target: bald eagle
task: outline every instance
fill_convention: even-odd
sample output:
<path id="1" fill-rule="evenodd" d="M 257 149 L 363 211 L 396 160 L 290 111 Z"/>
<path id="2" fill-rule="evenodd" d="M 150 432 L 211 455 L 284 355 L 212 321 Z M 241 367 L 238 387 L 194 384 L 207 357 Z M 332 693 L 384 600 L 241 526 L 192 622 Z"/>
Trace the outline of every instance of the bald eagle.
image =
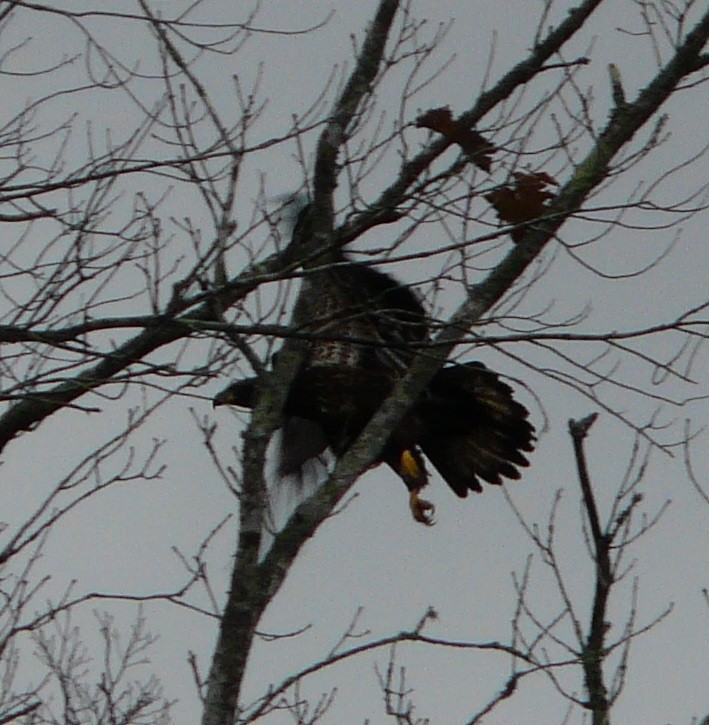
<path id="1" fill-rule="evenodd" d="M 330 249 L 304 264 L 306 273 L 291 321 L 293 329 L 310 333 L 305 358 L 292 383 L 284 411 L 286 419 L 282 432 L 278 473 L 283 476 L 295 473 L 310 459 L 318 456 L 328 448 L 339 458 L 348 450 L 400 378 L 405 374 L 417 350 L 426 345 L 430 337 L 428 318 L 415 292 L 386 274 L 347 258 L 340 249 Z M 468 491 L 482 492 L 481 480 L 499 486 L 503 478 L 520 479 L 519 468 L 530 465 L 525 454 L 533 450 L 535 437 L 527 409 L 514 399 L 512 389 L 482 363 L 448 364 L 437 372 L 409 412 L 383 442 L 376 463 L 387 463 L 409 489 L 411 510 L 416 521 L 432 524 L 434 506 L 418 494 L 428 482 L 426 458 L 459 497 L 466 498 Z M 231 405 L 252 408 L 256 402 L 257 378 L 234 381 L 214 398 L 214 405 Z M 293 244 L 307 242 L 310 232 L 308 207 L 301 214 L 293 234 Z"/>

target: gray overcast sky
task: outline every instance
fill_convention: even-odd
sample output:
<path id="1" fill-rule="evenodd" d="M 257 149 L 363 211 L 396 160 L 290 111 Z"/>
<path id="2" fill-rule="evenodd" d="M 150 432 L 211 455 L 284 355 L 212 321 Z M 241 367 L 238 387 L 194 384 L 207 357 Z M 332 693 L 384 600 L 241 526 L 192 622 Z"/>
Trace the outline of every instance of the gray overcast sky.
<path id="1" fill-rule="evenodd" d="M 531 547 L 499 490 L 459 502 L 436 476 L 426 494 L 437 506 L 437 526 L 427 529 L 410 521 L 404 488 L 382 467 L 362 477 L 346 510 L 323 526 L 302 553 L 259 628 L 267 632 L 285 632 L 311 625 L 303 636 L 255 646 L 245 699 L 259 695 L 268 683 L 327 653 L 361 606 L 359 628 L 381 636 L 413 626 L 430 604 L 440 615 L 427 632 L 433 636 L 476 641 L 506 640 L 515 600 L 510 572 L 521 571 Z M 182 576 L 171 546 L 189 554 L 234 502 L 214 475 L 187 407 L 211 415 L 209 400 L 175 400 L 150 419 L 138 444 L 147 449 L 149 437 L 168 438 L 162 457 L 170 464 L 161 481 L 111 491 L 70 515 L 53 537 L 43 563 L 60 588 L 68 578 L 78 578 L 80 590 L 142 592 L 172 587 Z M 674 458 L 654 452 L 643 487 L 646 511 L 652 514 L 669 498 L 673 503 L 659 525 L 634 551 L 640 583 L 637 623 L 648 622 L 674 602 L 673 615 L 633 645 L 627 688 L 615 711 L 615 723 L 686 723 L 709 712 L 706 601 L 701 597 L 707 570 L 706 507 L 685 477 L 679 449 Z M 235 66 L 203 63 L 200 76 L 226 109 L 231 101 L 230 72 L 249 82 L 263 62 L 262 92 L 269 102 L 257 134 L 264 139 L 288 128 L 292 114 L 304 112 L 335 65 L 351 68 L 350 34 L 360 37 L 377 3 L 264 2 L 256 24 L 266 28 L 307 28 L 335 12 L 321 29 L 303 36 L 263 35 L 245 46 Z M 603 281 L 561 251 L 523 308 L 537 311 L 552 302 L 560 320 L 591 305 L 580 332 L 626 329 L 666 319 L 706 296 L 706 213 L 690 220 L 670 258 L 641 278 Z M 422 0 L 411 4 L 414 14 L 429 21 L 427 34 L 440 22 L 455 21 L 434 59 L 439 64 L 456 54 L 448 71 L 424 89 L 408 110 L 445 105 L 463 111 L 477 95 L 491 45 L 496 48 L 489 79 L 493 82 L 529 48 L 541 2 L 509 0 Z M 545 522 L 556 492 L 564 488 L 557 536 L 566 574 L 579 602 L 588 601 L 591 571 L 579 532 L 577 482 L 565 421 L 594 411 L 593 405 L 565 387 L 528 370 L 490 349 L 475 354 L 495 369 L 523 379 L 543 402 L 550 420 L 522 482 L 510 491 L 527 521 Z M 457 723 L 502 687 L 510 665 L 502 656 L 408 646 L 398 652 L 420 714 L 435 723 Z M 74 463 L 74 452 L 64 440 L 98 441 L 124 414 L 107 410 L 100 423 L 70 411 L 60 416 L 63 428 L 51 424 L 13 444 L 2 468 L 3 491 L 21 492 L 3 503 L 3 521 L 31 508 L 37 494 Z M 615 1 L 597 15 L 566 52 L 569 59 L 589 52 L 594 61 L 578 75 L 580 84 L 594 86 L 594 119 L 601 125 L 608 110 L 607 62 L 619 66 L 629 97 L 654 73 L 654 56 L 647 42 L 618 31 L 640 29 L 636 3 Z M 149 628 L 160 637 L 152 660 L 169 697 L 178 697 L 175 722 L 196 722 L 199 713 L 186 656 L 194 650 L 206 675 L 215 634 L 215 624 L 176 609 L 146 606 Z M 382 651 L 309 680 L 301 694 L 314 700 L 336 685 L 337 700 L 324 722 L 385 722 L 373 662 L 385 667 L 387 654 Z M 650 181 L 704 144 L 707 114 L 678 96 L 667 106 L 669 142 L 600 200 L 621 204 L 637 183 Z M 602 414 L 589 440 L 588 453 L 601 505 L 610 503 L 633 446 L 633 432 L 613 417 Z M 583 260 L 613 274 L 644 266 L 668 240 L 661 234 L 618 228 L 599 248 L 580 251 Z M 253 158 L 242 186 L 244 216 L 249 215 L 262 174 L 268 195 L 288 192 L 302 183 L 292 147 L 278 146 Z M 487 723 L 560 722 L 565 708 L 551 685 L 541 677 L 525 681 L 516 697 L 491 715 Z M 80 50 L 77 36 L 57 37 L 55 20 L 24 14 L 33 24 L 12 26 L 18 38 L 33 35 L 32 53 L 48 60 Z M 216 539 L 210 568 L 219 597 L 226 587 L 235 532 L 230 524 Z M 537 558 L 532 567 L 534 605 L 548 618 L 559 608 L 547 573 Z M 106 21 L 115 42 L 125 42 L 125 58 L 153 55 L 148 37 L 134 36 L 126 23 Z M 132 108 L 78 108 L 74 110 L 110 125 L 120 137 L 136 119 Z M 706 172 L 696 167 L 658 192 L 665 202 L 703 184 Z M 218 443 L 226 457 L 238 435 L 237 418 L 220 410 Z M 663 422 L 692 416 L 705 425 L 706 409 L 697 404 L 663 412 Z M 612 624 L 622 628 L 630 595 L 629 583 L 612 601 Z M 432 270 L 409 262 L 394 269 L 401 278 L 420 282 Z M 209 227 L 201 209 L 192 212 L 175 192 L 173 213 Z M 630 381 L 649 374 L 646 366 L 626 362 L 620 376 Z M 697 474 L 707 471 L 706 437 L 695 446 Z M 628 397 L 628 404 L 650 417 L 658 402 Z M 561 233 L 566 240 L 589 233 L 586 226 L 569 224 Z M 675 350 L 663 339 L 647 350 L 668 359 Z M 693 371 L 706 394 L 706 354 Z M 358 243 L 360 249 L 387 244 L 379 232 Z M 542 417 L 530 396 L 518 390 L 541 429 Z M 130 622 L 133 607 L 116 606 L 117 622 Z M 460 300 L 453 290 L 438 301 L 450 309 Z M 41 79 L 22 86 L 28 96 L 41 93 Z M 562 0 L 552 18 L 560 18 L 573 3 Z M 393 169 L 385 168 L 371 180 L 372 190 Z M 312 154 L 315 135 L 305 138 L 305 153 Z M 542 130 L 534 145 L 553 140 Z M 292 722 L 285 713 L 268 723 Z M 220 17 L 220 3 L 211 3 L 215 19 Z"/>

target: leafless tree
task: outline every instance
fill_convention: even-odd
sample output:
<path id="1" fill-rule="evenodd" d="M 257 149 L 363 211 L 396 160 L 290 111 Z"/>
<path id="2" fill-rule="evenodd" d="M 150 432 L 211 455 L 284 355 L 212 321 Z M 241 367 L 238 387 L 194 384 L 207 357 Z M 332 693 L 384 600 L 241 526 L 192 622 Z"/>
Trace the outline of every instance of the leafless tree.
<path id="1" fill-rule="evenodd" d="M 95 604 L 162 602 L 218 625 L 217 641 L 208 673 L 191 657 L 205 724 L 250 722 L 285 708 L 299 723 L 322 720 L 333 698 L 312 703 L 298 691 L 308 676 L 336 663 L 403 642 L 495 652 L 513 658 L 513 671 L 497 695 L 470 717 L 475 723 L 512 695 L 520 678 L 540 671 L 569 701 L 604 723 L 625 682 L 628 646 L 648 624 L 636 624 L 633 603 L 623 636 L 606 642 L 606 601 L 629 544 L 651 524 L 634 525 L 641 502 L 635 480 L 622 485 L 604 525 L 581 452 L 588 421 L 572 424 L 596 585 L 588 630 L 565 584 L 554 544 L 554 514 L 544 535 L 518 513 L 532 545 L 554 576 L 563 606 L 550 622 L 529 604 L 530 569 L 516 579 L 517 609 L 510 643 L 447 641 L 424 632 L 436 613 L 428 610 L 410 631 L 354 645 L 356 619 L 329 654 L 247 703 L 242 699 L 246 668 L 264 609 L 273 601 L 303 546 L 343 503 L 357 478 L 374 463 L 386 438 L 444 362 L 490 349 L 533 377 L 576 392 L 654 451 L 682 451 L 689 483 L 707 501 L 692 464 L 696 423 L 670 428 L 651 406 L 673 411 L 698 401 L 690 388 L 705 329 L 705 299 L 679 308 L 659 304 L 651 319 L 632 328 L 611 318 L 590 329 L 588 308 L 559 312 L 552 303 L 566 263 L 582 268 L 602 284 L 656 273 L 681 241 L 682 224 L 706 208 L 707 187 L 687 181 L 706 156 L 702 139 L 687 139 L 686 153 L 645 182 L 646 165 L 664 149 L 672 121 L 663 111 L 677 97 L 698 106 L 706 74 L 709 13 L 694 0 L 637 2 L 631 26 L 613 32 L 650 52 L 656 66 L 629 70 L 610 63 L 601 110 L 583 74 L 610 60 L 570 51 L 600 14 L 613 24 L 613 9 L 604 0 L 545 1 L 517 63 L 499 71 L 491 51 L 487 69 L 466 75 L 440 56 L 453 26 L 428 27 L 424 2 L 380 0 L 365 29 L 354 28 L 350 64 L 334 68 L 305 108 L 300 95 L 284 126 L 273 127 L 262 70 L 239 69 L 257 42 L 305 35 L 312 44 L 334 19 L 326 13 L 310 26 L 284 28 L 267 20 L 267 1 L 226 9 L 203 0 L 166 4 L 139 0 L 131 12 L 119 2 L 84 11 L 70 4 L 0 1 L 1 74 L 7 90 L 0 126 L 0 217 L 6 233 L 1 265 L 0 451 L 13 480 L 3 480 L 3 497 L 34 487 L 0 529 L 0 653 L 4 667 L 0 722 L 155 722 L 168 717 L 168 703 L 155 679 L 125 681 L 152 642 L 140 616 L 121 646 L 109 615 L 99 615 L 99 656 L 89 662 L 70 624 L 73 611 Z M 265 551 L 268 449 L 301 357 L 300 345 L 285 346 L 272 368 L 273 351 L 307 336 L 288 322 L 307 254 L 361 242 L 366 263 L 383 265 L 421 289 L 435 335 L 322 485 L 293 512 Z M 232 522 L 229 517 L 203 528 L 196 554 L 176 553 L 185 573 L 176 587 L 145 594 L 87 591 L 43 573 L 40 562 L 56 531 L 90 503 L 124 486 L 147 491 L 164 477 L 167 461 L 157 419 L 191 402 L 203 453 L 232 496 L 237 538 L 226 600 L 208 575 L 210 545 Z M 261 392 L 233 461 L 223 445 L 227 422 L 218 427 L 205 405 L 225 379 L 256 374 Z M 288 202 L 274 202 L 274 182 L 260 170 L 285 158 L 298 162 L 300 191 L 311 198 L 314 226 L 312 248 L 299 252 L 288 246 Z M 417 722 L 394 655 L 379 672 L 388 714 L 402 722 Z M 28 689 L 17 685 L 18 657 L 34 647 L 46 674 Z M 582 667 L 586 695 L 572 693 L 559 672 Z M 609 681 L 604 664 L 619 651 L 615 680 Z M 641 235 L 666 241 L 639 254 Z M 57 465 L 35 465 L 45 446 Z M 43 30 L 42 53 L 27 28 Z M 620 250 L 615 234 L 622 229 L 629 239 Z"/>

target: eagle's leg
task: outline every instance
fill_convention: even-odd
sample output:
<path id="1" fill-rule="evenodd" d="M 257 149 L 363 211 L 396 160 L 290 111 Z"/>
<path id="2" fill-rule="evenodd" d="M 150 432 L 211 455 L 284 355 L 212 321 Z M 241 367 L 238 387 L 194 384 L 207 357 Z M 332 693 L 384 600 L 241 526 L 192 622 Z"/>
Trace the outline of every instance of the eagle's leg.
<path id="1" fill-rule="evenodd" d="M 409 489 L 409 503 L 412 514 L 415 520 L 430 526 L 434 524 L 435 506 L 430 502 L 420 497 L 419 492 L 428 482 L 428 477 L 422 457 L 418 450 L 406 448 L 401 451 L 399 458 L 397 471 Z"/>

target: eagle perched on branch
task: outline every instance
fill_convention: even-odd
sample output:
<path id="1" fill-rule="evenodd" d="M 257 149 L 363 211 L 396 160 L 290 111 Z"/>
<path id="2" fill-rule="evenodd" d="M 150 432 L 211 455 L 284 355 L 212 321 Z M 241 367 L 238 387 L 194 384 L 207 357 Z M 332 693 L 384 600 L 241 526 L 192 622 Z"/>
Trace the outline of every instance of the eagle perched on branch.
<path id="1" fill-rule="evenodd" d="M 339 248 L 324 251 L 302 265 L 306 272 L 292 319 L 292 328 L 311 335 L 301 368 L 297 371 L 287 398 L 278 472 L 283 476 L 298 472 L 307 461 L 330 449 L 337 457 L 344 455 L 409 366 L 417 351 L 429 341 L 429 324 L 421 303 L 413 291 L 384 273 L 348 259 Z M 511 388 L 480 362 L 447 365 L 437 372 L 410 411 L 383 443 L 377 462 L 387 464 L 400 476 L 409 490 L 411 511 L 416 521 L 433 524 L 433 505 L 418 495 L 429 479 L 424 456 L 460 498 L 470 491 L 482 492 L 481 480 L 500 486 L 503 478 L 520 479 L 519 467 L 529 466 L 525 453 L 533 450 L 535 437 L 527 409 L 514 399 Z M 226 404 L 252 409 L 256 402 L 257 378 L 235 381 L 214 398 L 214 406 Z M 312 236 L 309 206 L 301 212 L 293 231 L 292 245 L 307 244 Z"/>

